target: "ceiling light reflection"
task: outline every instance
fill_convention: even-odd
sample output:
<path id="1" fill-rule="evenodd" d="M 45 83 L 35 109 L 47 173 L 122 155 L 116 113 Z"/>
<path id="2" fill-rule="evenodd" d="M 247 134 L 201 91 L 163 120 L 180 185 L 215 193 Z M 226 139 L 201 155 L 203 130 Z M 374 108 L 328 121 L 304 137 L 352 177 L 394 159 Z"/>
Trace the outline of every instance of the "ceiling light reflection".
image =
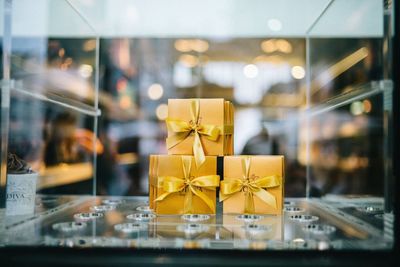
<path id="1" fill-rule="evenodd" d="M 270 39 L 270 40 L 263 41 L 261 44 L 261 47 L 263 51 L 267 53 L 271 53 L 277 50 L 275 43 L 275 40 L 274 39 Z"/>
<path id="2" fill-rule="evenodd" d="M 284 53 L 291 53 L 292 51 L 292 46 L 287 40 L 283 39 L 278 39 L 276 42 L 276 46 L 278 50 Z"/>
<path id="3" fill-rule="evenodd" d="M 168 108 L 167 104 L 160 104 L 156 109 L 156 115 L 159 120 L 165 120 L 168 116 Z"/>
<path id="4" fill-rule="evenodd" d="M 305 71 L 303 67 L 299 66 L 294 66 L 293 68 L 292 66 L 291 72 L 291 76 L 292 74 L 293 78 L 298 79 L 303 79 L 305 76 Z"/>
<path id="5" fill-rule="evenodd" d="M 209 47 L 209 43 L 207 41 L 200 39 L 186 40 L 188 39 L 178 39 L 180 40 L 176 40 L 174 44 L 175 49 L 180 52 L 187 52 L 194 51 L 199 53 L 203 53 L 207 51 Z"/>
<path id="6" fill-rule="evenodd" d="M 148 89 L 148 94 L 149 98 L 153 100 L 157 100 L 161 98 L 163 95 L 163 88 L 161 84 L 155 83 L 156 84 L 152 84 Z"/>
<path id="7" fill-rule="evenodd" d="M 191 47 L 190 42 L 189 40 L 179 39 L 181 40 L 176 40 L 174 44 L 174 46 L 177 51 L 183 52 L 187 52 L 191 51 Z"/>
<path id="8" fill-rule="evenodd" d="M 367 113 L 371 112 L 372 108 L 372 104 L 370 100 L 364 100 L 363 103 L 364 108 L 364 112 Z"/>
<path id="9" fill-rule="evenodd" d="M 200 39 L 196 39 L 191 41 L 191 46 L 192 50 L 193 50 L 200 53 L 206 52 L 208 50 L 209 46 L 208 42 Z"/>
<path id="10" fill-rule="evenodd" d="M 94 39 L 90 39 L 92 40 L 88 40 L 84 42 L 83 47 L 82 47 L 85 52 L 89 52 L 95 50 L 96 46 L 96 40 Z"/>
<path id="11" fill-rule="evenodd" d="M 93 67 L 90 65 L 86 64 L 82 64 L 79 68 L 78 70 L 81 76 L 85 78 L 89 78 L 92 74 L 93 70 Z"/>
<path id="12" fill-rule="evenodd" d="M 267 23 L 269 28 L 271 29 L 269 30 L 276 31 L 280 31 L 282 28 L 282 22 L 279 20 L 275 18 L 271 18 L 273 19 L 269 19 Z"/>
<path id="13" fill-rule="evenodd" d="M 353 115 L 358 116 L 356 115 L 360 115 L 362 114 L 364 110 L 364 106 L 362 102 L 360 101 L 356 101 L 352 103 L 350 107 L 350 111 Z"/>
<path id="14" fill-rule="evenodd" d="M 184 54 L 179 57 L 179 62 L 183 64 L 183 65 L 187 67 L 192 68 L 198 65 L 199 61 L 198 58 L 192 55 L 186 54 Z"/>
<path id="15" fill-rule="evenodd" d="M 258 74 L 258 69 L 256 65 L 252 64 L 247 64 L 249 65 L 244 66 L 243 70 L 243 74 L 248 78 L 255 78 Z"/>

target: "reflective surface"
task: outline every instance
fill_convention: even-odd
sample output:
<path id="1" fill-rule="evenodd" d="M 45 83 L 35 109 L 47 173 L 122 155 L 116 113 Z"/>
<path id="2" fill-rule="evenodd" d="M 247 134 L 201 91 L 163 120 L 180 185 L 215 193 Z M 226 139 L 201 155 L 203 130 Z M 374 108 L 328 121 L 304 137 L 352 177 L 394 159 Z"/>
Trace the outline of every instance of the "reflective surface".
<path id="1" fill-rule="evenodd" d="M 391 225 L 383 222 L 386 215 L 382 214 L 383 202 L 382 198 L 356 198 L 349 196 L 340 199 L 336 196 L 323 199 L 286 199 L 284 215 L 278 216 L 242 214 L 244 215 L 221 214 L 221 206 L 218 206 L 218 215 L 197 215 L 157 216 L 150 211 L 146 211 L 147 198 L 139 197 L 93 197 L 47 196 L 41 195 L 37 197 L 36 214 L 28 218 L 14 217 L 6 217 L 6 231 L 3 245 L 65 246 L 70 247 L 126 247 L 149 248 L 178 248 L 191 249 L 195 248 L 218 249 L 294 250 L 301 249 L 312 250 L 341 249 L 386 249 L 391 247 L 392 241 L 384 237 L 385 228 Z M 94 208 L 102 207 L 102 211 L 92 212 Z"/>

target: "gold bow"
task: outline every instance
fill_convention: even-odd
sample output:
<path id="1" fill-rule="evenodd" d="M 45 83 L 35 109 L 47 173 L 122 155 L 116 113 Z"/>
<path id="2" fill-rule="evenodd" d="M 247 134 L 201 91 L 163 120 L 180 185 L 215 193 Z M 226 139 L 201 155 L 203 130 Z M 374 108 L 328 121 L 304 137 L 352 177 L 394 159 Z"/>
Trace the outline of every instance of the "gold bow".
<path id="1" fill-rule="evenodd" d="M 192 194 L 194 194 L 204 201 L 210 209 L 213 214 L 215 211 L 215 205 L 213 201 L 205 194 L 200 190 L 203 188 L 210 190 L 214 190 L 219 184 L 220 179 L 218 175 L 211 175 L 201 176 L 193 178 L 190 176 L 191 166 L 192 159 L 191 156 L 182 156 L 182 164 L 184 176 L 183 178 L 180 178 L 172 176 L 166 176 L 158 177 L 158 179 L 162 181 L 162 187 L 165 192 L 154 201 L 161 201 L 171 194 L 181 192 L 185 192 L 184 207 L 184 214 L 193 213 L 192 208 Z"/>
<path id="2" fill-rule="evenodd" d="M 258 179 L 255 177 L 249 177 L 251 160 L 250 157 L 243 157 L 242 160 L 243 179 L 225 180 L 221 181 L 220 188 L 220 201 L 224 201 L 226 199 L 230 197 L 238 192 L 245 192 L 245 205 L 244 212 L 250 214 L 255 212 L 254 201 L 254 195 L 255 195 L 264 202 L 273 207 L 276 208 L 276 198 L 270 193 L 265 189 L 275 187 L 281 185 L 281 176 L 277 175 L 273 175 L 264 177 Z"/>
<path id="3" fill-rule="evenodd" d="M 217 140 L 221 132 L 221 128 L 215 125 L 205 125 L 201 124 L 199 117 L 200 109 L 200 102 L 197 98 L 191 101 L 191 106 L 190 110 L 191 116 L 191 120 L 188 122 L 182 120 L 166 118 L 167 128 L 175 134 L 169 137 L 168 137 L 166 141 L 168 149 L 172 148 L 187 138 L 190 134 L 194 133 L 193 152 L 195 158 L 196 166 L 199 167 L 205 160 L 205 153 L 200 139 L 200 135 L 204 136 L 208 139 L 213 141 Z"/>

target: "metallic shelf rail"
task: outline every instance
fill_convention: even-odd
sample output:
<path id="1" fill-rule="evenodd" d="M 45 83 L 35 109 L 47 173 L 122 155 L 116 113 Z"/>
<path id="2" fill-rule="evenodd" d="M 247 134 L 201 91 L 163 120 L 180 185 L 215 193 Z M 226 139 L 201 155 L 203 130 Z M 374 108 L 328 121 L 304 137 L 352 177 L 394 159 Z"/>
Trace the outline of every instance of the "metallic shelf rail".
<path id="1" fill-rule="evenodd" d="M 311 117 L 319 115 L 336 109 L 349 104 L 355 101 L 361 100 L 381 93 L 390 92 L 392 89 L 392 82 L 389 80 L 384 80 L 380 81 L 374 81 L 360 87 L 354 90 L 341 94 L 330 99 L 322 104 L 314 106 L 304 111 L 306 116 Z"/>

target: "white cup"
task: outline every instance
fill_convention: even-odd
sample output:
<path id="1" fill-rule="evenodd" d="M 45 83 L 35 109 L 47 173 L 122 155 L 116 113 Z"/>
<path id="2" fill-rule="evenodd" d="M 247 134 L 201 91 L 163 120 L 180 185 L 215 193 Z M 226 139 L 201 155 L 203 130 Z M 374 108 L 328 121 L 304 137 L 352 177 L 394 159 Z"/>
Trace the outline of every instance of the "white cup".
<path id="1" fill-rule="evenodd" d="M 7 177 L 6 202 L 6 215 L 28 215 L 34 213 L 35 206 L 36 186 L 38 174 L 36 173 L 29 173 L 27 174 L 8 174 Z"/>

